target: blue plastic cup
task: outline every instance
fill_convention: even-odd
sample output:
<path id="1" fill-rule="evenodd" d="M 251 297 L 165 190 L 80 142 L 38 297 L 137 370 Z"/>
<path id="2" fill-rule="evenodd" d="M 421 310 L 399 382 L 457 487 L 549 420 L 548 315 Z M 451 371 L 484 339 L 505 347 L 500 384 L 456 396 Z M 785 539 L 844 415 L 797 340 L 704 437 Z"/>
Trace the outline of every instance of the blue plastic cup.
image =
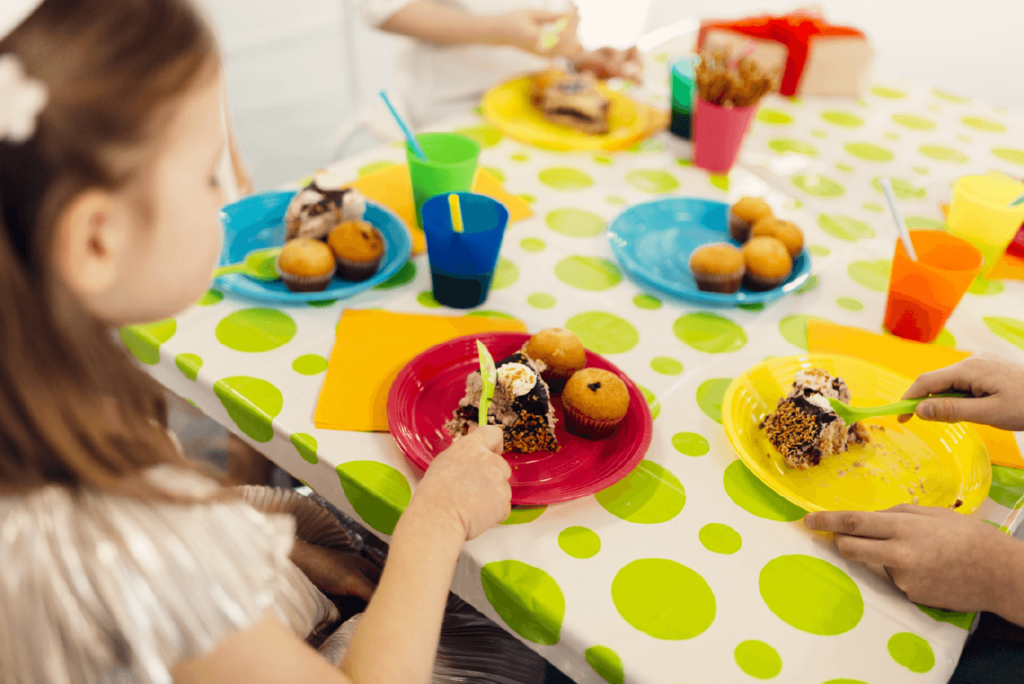
<path id="1" fill-rule="evenodd" d="M 503 237 L 509 218 L 508 212 L 503 204 L 487 196 L 466 192 L 458 192 L 465 231 L 461 233 L 454 232 L 447 192 L 430 198 L 423 204 L 422 217 L 431 272 L 434 297 L 440 303 L 450 307 L 464 309 L 479 306 L 486 301 L 498 260 Z"/>

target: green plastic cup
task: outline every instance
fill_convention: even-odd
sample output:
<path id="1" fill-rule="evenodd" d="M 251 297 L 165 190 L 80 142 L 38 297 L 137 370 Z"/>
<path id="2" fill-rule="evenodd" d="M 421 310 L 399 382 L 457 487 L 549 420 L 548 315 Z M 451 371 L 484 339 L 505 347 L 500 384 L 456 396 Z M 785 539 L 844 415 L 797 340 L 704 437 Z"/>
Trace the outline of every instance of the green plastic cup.
<path id="1" fill-rule="evenodd" d="M 420 159 L 407 143 L 406 148 L 414 199 L 417 224 L 422 229 L 423 224 L 422 209 L 424 203 L 433 196 L 455 192 L 471 192 L 480 150 L 479 143 L 466 136 L 455 133 L 426 133 L 415 136 L 426 154 L 426 159 Z"/>

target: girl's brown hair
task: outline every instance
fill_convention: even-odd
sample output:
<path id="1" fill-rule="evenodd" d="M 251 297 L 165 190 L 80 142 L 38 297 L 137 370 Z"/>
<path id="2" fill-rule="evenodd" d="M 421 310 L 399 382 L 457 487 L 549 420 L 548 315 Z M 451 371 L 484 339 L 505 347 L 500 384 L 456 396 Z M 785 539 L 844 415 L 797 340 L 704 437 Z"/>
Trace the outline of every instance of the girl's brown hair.
<path id="1" fill-rule="evenodd" d="M 0 42 L 0 54 L 12 53 L 20 59 L 27 74 L 48 86 L 49 99 L 30 141 L 19 144 L 0 141 L 0 491 L 23 492 L 50 483 L 124 490 L 145 468 L 177 458 L 165 433 L 166 412 L 161 388 L 137 367 L 108 326 L 90 316 L 66 290 L 56 269 L 56 223 L 73 198 L 88 189 L 116 190 L 137 179 L 146 160 L 144 144 L 158 137 L 162 111 L 210 71 L 216 55 L 212 32 L 185 0 L 46 0 L 24 23 Z M 150 489 L 144 483 L 127 488 L 139 492 Z"/>

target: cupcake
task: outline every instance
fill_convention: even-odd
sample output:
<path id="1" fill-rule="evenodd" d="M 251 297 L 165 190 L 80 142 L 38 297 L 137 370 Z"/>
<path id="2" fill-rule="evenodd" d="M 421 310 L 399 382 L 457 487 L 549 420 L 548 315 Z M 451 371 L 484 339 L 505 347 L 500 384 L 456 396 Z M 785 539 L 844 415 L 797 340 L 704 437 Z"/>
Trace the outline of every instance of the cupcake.
<path id="1" fill-rule="evenodd" d="M 744 276 L 744 260 L 740 249 L 725 243 L 714 243 L 697 248 L 691 255 L 689 265 L 692 274 L 699 290 L 703 291 L 725 293 L 734 293 L 739 290 Z"/>
<path id="2" fill-rule="evenodd" d="M 563 399 L 566 429 L 573 434 L 589 439 L 602 439 L 611 435 L 622 421 L 627 413 L 630 399 L 628 390 L 624 382 L 615 373 L 595 368 L 586 368 L 573 374 L 564 388 Z"/>
<path id="3" fill-rule="evenodd" d="M 329 247 L 321 241 L 308 238 L 298 238 L 286 242 L 276 262 L 277 270 L 287 288 L 293 292 L 318 292 L 326 289 L 336 271 L 334 255 Z"/>
<path id="4" fill-rule="evenodd" d="M 773 289 L 784 283 L 792 272 L 792 260 L 786 247 L 780 240 L 772 237 L 753 237 L 743 246 L 742 250 L 746 271 L 744 278 L 744 283 L 750 290 L 761 291 Z"/>
<path id="5" fill-rule="evenodd" d="M 749 239 L 752 226 L 760 219 L 773 216 L 771 208 L 763 199 L 751 197 L 742 197 L 729 210 L 729 227 L 732 238 L 738 242 L 743 243 Z"/>
<path id="6" fill-rule="evenodd" d="M 803 251 L 804 237 L 802 231 L 793 223 L 772 217 L 764 217 L 756 222 L 751 230 L 751 237 L 773 237 L 781 241 L 786 247 L 791 258 L 795 259 Z"/>
<path id="7" fill-rule="evenodd" d="M 528 340 L 522 351 L 535 362 L 551 392 L 555 394 L 561 393 L 570 377 L 577 371 L 586 366 L 586 352 L 579 338 L 568 330 L 551 328 L 539 332 Z"/>
<path id="8" fill-rule="evenodd" d="M 324 239 L 340 224 L 346 221 L 357 221 L 362 219 L 365 211 L 365 199 L 356 189 L 345 187 L 340 177 L 332 173 L 321 171 L 316 174 L 310 182 L 297 193 L 290 203 L 285 213 L 286 241 L 299 237 L 318 239 Z"/>
<path id="9" fill-rule="evenodd" d="M 377 272 L 385 252 L 385 244 L 381 233 L 372 225 L 364 221 L 350 221 L 340 225 L 330 233 L 327 242 L 337 261 L 338 273 L 341 278 L 352 281 L 363 281 L 371 277 Z"/>

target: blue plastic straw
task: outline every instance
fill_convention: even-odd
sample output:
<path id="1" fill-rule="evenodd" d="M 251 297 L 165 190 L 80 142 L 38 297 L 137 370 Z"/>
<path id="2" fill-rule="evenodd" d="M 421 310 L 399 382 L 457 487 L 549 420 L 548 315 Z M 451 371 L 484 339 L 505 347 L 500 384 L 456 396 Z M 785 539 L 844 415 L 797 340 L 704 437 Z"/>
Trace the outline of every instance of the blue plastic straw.
<path id="1" fill-rule="evenodd" d="M 1024 203 L 1024 194 L 1022 194 L 1014 200 L 1011 204 L 1011 206 L 1016 206 L 1021 204 Z"/>
<path id="2" fill-rule="evenodd" d="M 418 141 L 406 123 L 396 110 L 387 95 L 386 91 L 381 90 L 380 95 L 383 100 L 401 129 L 408 143 L 418 157 L 426 160 L 426 156 Z"/>

